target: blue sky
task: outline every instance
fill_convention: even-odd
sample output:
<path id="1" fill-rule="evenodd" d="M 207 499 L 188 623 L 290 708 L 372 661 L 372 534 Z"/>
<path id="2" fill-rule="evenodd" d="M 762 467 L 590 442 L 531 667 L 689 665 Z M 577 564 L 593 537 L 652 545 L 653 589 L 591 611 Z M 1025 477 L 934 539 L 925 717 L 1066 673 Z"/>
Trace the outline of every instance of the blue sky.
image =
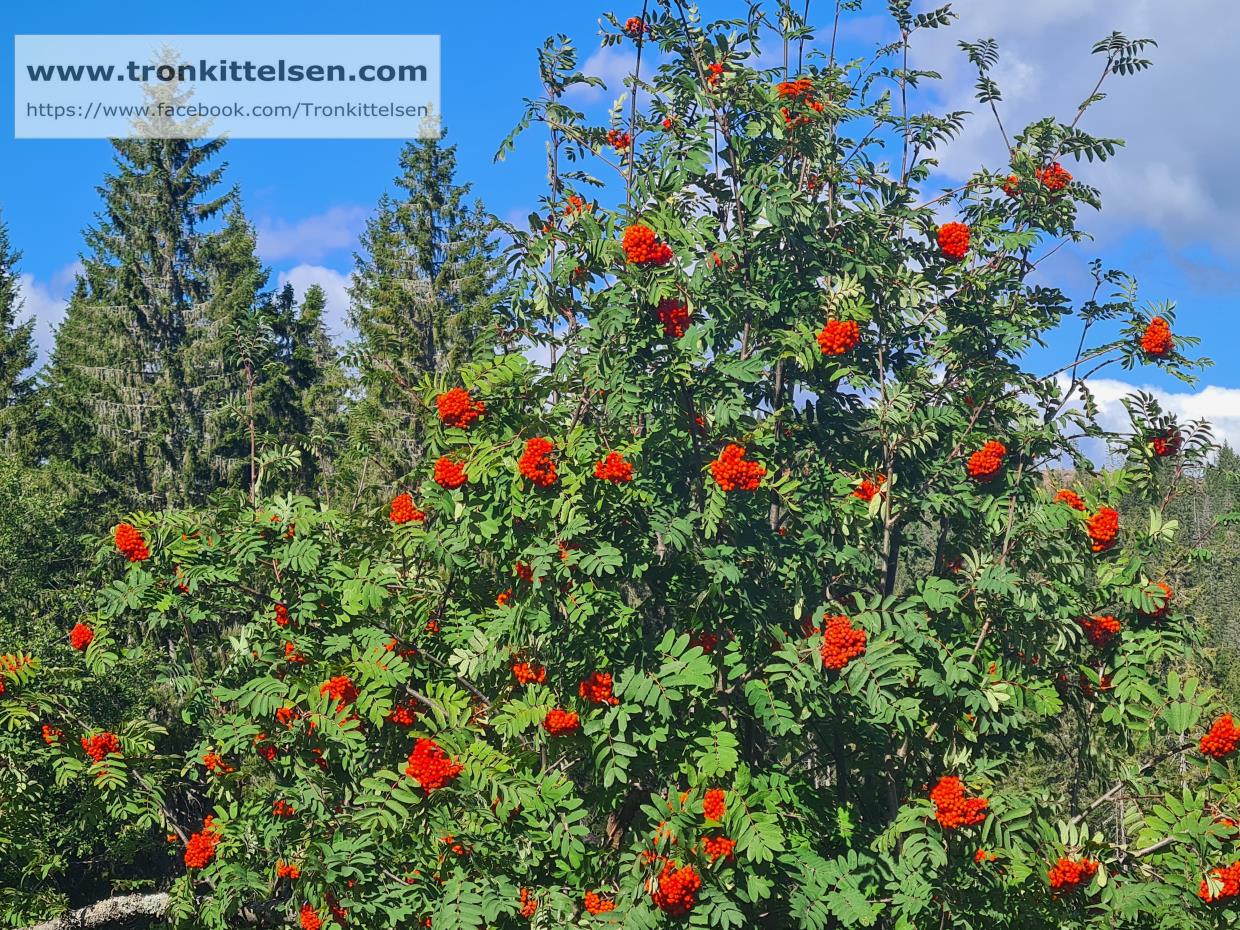
<path id="1" fill-rule="evenodd" d="M 1049 113 L 1068 114 L 1095 78 L 1091 42 L 1114 28 L 1159 39 L 1153 72 L 1116 83 L 1088 128 L 1132 140 L 1113 163 L 1068 167 L 1104 191 L 1107 211 L 1084 222 L 1099 233 L 1096 244 L 1061 252 L 1049 272 L 1073 294 L 1086 287 L 1086 262 L 1094 256 L 1138 274 L 1145 298 L 1179 302 L 1179 330 L 1205 336 L 1203 351 L 1217 361 L 1198 389 L 1187 389 L 1149 369 L 1114 376 L 1163 391 L 1170 406 L 1188 415 L 1208 415 L 1240 439 L 1240 367 L 1232 363 L 1240 347 L 1240 238 L 1234 235 L 1240 188 L 1232 162 L 1240 131 L 1217 116 L 1233 111 L 1226 75 L 1232 55 L 1225 37 L 1240 32 L 1240 14 L 1230 0 L 1188 0 L 1172 5 L 1151 0 L 1046 0 L 1036 5 L 1007 0 L 956 0 L 961 22 L 922 44 L 924 64 L 942 70 L 945 80 L 934 96 L 945 108 L 973 108 L 970 73 L 954 42 L 994 35 L 1006 53 L 998 78 L 1009 91 L 1005 109 L 1012 125 Z M 55 3 L 7 5 L 0 49 L 0 74 L 12 74 L 12 33 L 431 33 L 443 36 L 443 115 L 457 149 L 461 176 L 498 216 L 511 219 L 530 211 L 544 185 L 541 139 L 531 135 L 506 162 L 492 161 L 499 141 L 517 120 L 525 97 L 538 94 L 534 50 L 548 34 L 566 33 L 614 91 L 584 102 L 603 119 L 627 64 L 624 50 L 599 52 L 598 18 L 607 7 L 588 0 L 429 2 L 217 2 L 193 5 L 134 0 L 118 4 L 62 0 Z M 227 182 L 238 185 L 275 280 L 290 279 L 299 289 L 316 280 L 328 287 L 339 316 L 357 234 L 380 193 L 391 186 L 400 146 L 398 141 L 239 140 L 226 147 Z M 0 161 L 5 167 L 0 204 L 15 245 L 22 250 L 26 309 L 40 318 L 40 341 L 46 346 L 70 286 L 81 235 L 99 204 L 95 189 L 111 162 L 107 142 L 13 140 L 12 96 L 4 89 Z M 944 161 L 944 183 L 981 162 L 999 164 L 1003 149 L 981 120 Z M 860 49 L 883 28 L 882 2 L 872 0 L 850 34 Z M 1034 360 L 1049 369 L 1063 356 L 1072 337 L 1068 335 Z M 742 5 L 734 0 L 701 0 L 707 16 L 729 15 Z"/>

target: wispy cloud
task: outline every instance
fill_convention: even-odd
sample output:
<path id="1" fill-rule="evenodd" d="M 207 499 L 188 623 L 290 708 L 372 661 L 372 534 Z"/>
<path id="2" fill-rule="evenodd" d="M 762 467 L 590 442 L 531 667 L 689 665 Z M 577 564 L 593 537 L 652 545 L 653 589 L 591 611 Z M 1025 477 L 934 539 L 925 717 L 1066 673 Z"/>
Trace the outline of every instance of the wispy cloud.
<path id="1" fill-rule="evenodd" d="M 18 290 L 21 309 L 19 316 L 22 321 L 35 320 L 34 339 L 39 352 L 40 362 L 45 361 L 54 343 L 55 331 L 64 316 L 75 278 L 82 270 L 81 262 L 76 260 L 55 272 L 45 281 L 37 279 L 30 273 L 21 274 L 18 279 Z"/>
<path id="2" fill-rule="evenodd" d="M 291 222 L 280 218 L 262 218 L 257 222 L 258 250 L 263 260 L 269 262 L 292 260 L 303 262 L 319 261 L 338 250 L 352 251 L 356 246 L 367 216 L 367 209 L 356 205 L 337 205 L 323 212 Z"/>
<path id="3" fill-rule="evenodd" d="M 301 264 L 278 274 L 277 283 L 281 289 L 286 283 L 292 284 L 299 302 L 310 286 L 317 284 L 323 289 L 326 298 L 325 323 L 330 335 L 337 340 L 347 337 L 351 332 L 347 319 L 349 303 L 348 290 L 352 277 L 351 273 L 345 273 L 321 265 Z"/>

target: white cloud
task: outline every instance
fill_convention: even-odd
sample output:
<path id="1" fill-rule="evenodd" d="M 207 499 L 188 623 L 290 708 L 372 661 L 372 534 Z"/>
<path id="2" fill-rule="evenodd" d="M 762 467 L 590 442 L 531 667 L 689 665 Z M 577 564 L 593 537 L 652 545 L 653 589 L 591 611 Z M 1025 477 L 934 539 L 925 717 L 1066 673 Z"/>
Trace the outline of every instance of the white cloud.
<path id="1" fill-rule="evenodd" d="M 21 304 L 20 318 L 23 322 L 31 319 L 35 321 L 34 340 L 38 349 L 40 363 L 45 361 L 54 343 L 55 329 L 63 319 L 76 275 L 82 270 L 81 262 L 76 260 L 56 271 L 46 282 L 36 279 L 32 273 L 22 273 L 18 279 L 18 291 Z"/>
<path id="2" fill-rule="evenodd" d="M 316 261 L 337 250 L 353 250 L 363 229 L 367 212 L 363 207 L 354 205 L 338 205 L 320 213 L 292 222 L 277 218 L 262 218 L 257 225 L 258 250 L 264 261 L 272 262 L 288 259 L 304 262 Z"/>
<path id="3" fill-rule="evenodd" d="M 347 315 L 349 304 L 348 290 L 353 276 L 327 267 L 308 264 L 301 264 L 278 274 L 277 284 L 281 289 L 287 283 L 292 284 L 299 302 L 310 286 L 317 284 L 323 289 L 326 298 L 325 323 L 329 334 L 336 340 L 349 334 Z"/>
<path id="4" fill-rule="evenodd" d="M 1098 406 L 1100 423 L 1106 429 L 1126 432 L 1132 430 L 1128 415 L 1122 403 L 1122 399 L 1139 390 L 1153 395 L 1165 412 L 1176 416 L 1182 421 L 1204 419 L 1210 423 L 1217 441 L 1226 441 L 1234 448 L 1240 448 L 1240 389 L 1207 385 L 1196 391 L 1174 392 L 1146 385 L 1135 385 L 1114 379 L 1091 379 L 1088 384 Z"/>
<path id="5" fill-rule="evenodd" d="M 1118 29 L 1129 37 L 1153 37 L 1159 46 L 1146 50 L 1154 68 L 1134 76 L 1110 76 L 1103 89 L 1107 97 L 1088 111 L 1081 128 L 1096 135 L 1125 138 L 1127 144 L 1111 163 L 1068 163 L 1075 175 L 1102 190 L 1105 209 L 1100 219 L 1089 218 L 1090 229 L 1111 237 L 1135 226 L 1154 228 L 1176 249 L 1204 242 L 1232 258 L 1240 257 L 1240 238 L 1233 236 L 1234 217 L 1240 210 L 1240 182 L 1231 163 L 1240 142 L 1240 122 L 1226 115 L 1234 111 L 1231 71 L 1236 50 L 1234 37 L 1240 29 L 1240 5 L 1228 0 L 1131 0 L 1122 4 L 1104 0 L 1046 0 L 1025 4 L 982 0 L 954 5 L 961 18 L 949 28 L 925 31 L 914 40 L 913 64 L 938 70 L 945 76 L 938 92 L 945 108 L 974 110 L 969 130 L 942 155 L 944 172 L 958 179 L 983 164 L 1000 170 L 1007 160 L 990 113 L 973 99 L 975 74 L 956 42 L 995 37 L 1002 57 L 995 76 L 1006 98 L 999 108 L 1009 134 L 1035 119 L 1054 114 L 1067 122 L 1094 85 L 1102 68 L 1102 56 L 1089 54 L 1093 42 Z"/>
<path id="6" fill-rule="evenodd" d="M 565 97 L 577 104 L 596 102 L 608 95 L 615 97 L 626 91 L 624 83 L 625 78 L 632 74 L 636 63 L 636 56 L 635 52 L 622 46 L 601 47 L 587 58 L 580 69 L 584 74 L 601 78 L 607 87 L 603 88 L 577 84 L 566 92 Z M 643 55 L 643 72 L 648 74 L 647 69 L 651 56 L 646 51 Z"/>

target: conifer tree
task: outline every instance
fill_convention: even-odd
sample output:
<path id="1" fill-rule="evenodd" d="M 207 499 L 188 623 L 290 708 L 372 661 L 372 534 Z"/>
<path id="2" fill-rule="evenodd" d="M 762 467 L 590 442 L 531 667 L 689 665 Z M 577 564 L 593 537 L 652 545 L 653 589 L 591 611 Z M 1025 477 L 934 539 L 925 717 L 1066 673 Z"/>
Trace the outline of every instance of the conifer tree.
<path id="1" fill-rule="evenodd" d="M 401 153 L 398 196 L 384 194 L 363 236 L 351 291 L 351 320 L 358 334 L 356 362 L 363 393 L 352 424 L 376 466 L 369 474 L 377 481 L 390 481 L 408 472 L 416 462 L 420 440 L 418 385 L 426 377 L 445 376 L 469 359 L 487 351 L 486 329 L 490 322 L 501 268 L 492 238 L 496 226 L 480 201 L 468 202 L 470 184 L 456 184 L 456 148 L 434 139 L 408 142 Z"/>
<path id="2" fill-rule="evenodd" d="M 17 319 L 22 307 L 19 290 L 17 268 L 21 254 L 11 247 L 6 225 L 0 219 L 0 450 L 15 451 L 29 447 L 30 441 L 28 435 L 30 404 L 34 391 L 32 378 L 29 372 L 37 358 L 33 342 L 33 319 L 20 324 Z"/>

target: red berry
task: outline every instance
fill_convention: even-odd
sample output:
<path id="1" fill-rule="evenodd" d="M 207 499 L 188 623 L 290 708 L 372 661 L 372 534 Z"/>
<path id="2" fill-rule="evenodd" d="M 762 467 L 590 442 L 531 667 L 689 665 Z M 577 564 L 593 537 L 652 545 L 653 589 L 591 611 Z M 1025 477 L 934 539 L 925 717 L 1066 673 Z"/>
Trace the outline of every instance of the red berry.
<path id="1" fill-rule="evenodd" d="M 1169 325 L 1163 317 L 1154 317 L 1149 323 L 1140 340 L 1140 346 L 1146 355 L 1157 358 L 1164 358 L 1173 351 L 1174 341 Z"/>
<path id="2" fill-rule="evenodd" d="M 1119 523 L 1119 515 L 1117 511 L 1109 507 L 1101 507 L 1096 513 L 1089 517 L 1086 523 L 1086 530 L 1091 540 L 1091 550 L 1096 553 L 1105 551 L 1113 547 L 1118 537 Z"/>
<path id="3" fill-rule="evenodd" d="M 568 735 L 580 729 L 580 722 L 578 714 L 572 711 L 568 711 L 558 708 L 554 708 L 548 712 L 543 722 L 544 729 L 552 736 Z"/>
<path id="4" fill-rule="evenodd" d="M 587 678 L 579 682 L 579 696 L 592 703 L 614 706 L 619 704 L 619 700 L 613 695 L 613 678 L 611 673 L 595 671 Z"/>
<path id="5" fill-rule="evenodd" d="M 703 813 L 705 818 L 710 821 L 722 821 L 726 811 L 726 792 L 721 789 L 711 789 L 706 792 L 703 801 Z"/>
<path id="6" fill-rule="evenodd" d="M 837 356 L 845 354 L 857 346 L 860 341 L 860 328 L 858 322 L 851 320 L 845 321 L 832 319 L 827 321 L 824 327 L 817 335 L 817 341 L 823 355 L 832 356 Z"/>
<path id="7" fill-rule="evenodd" d="M 433 480 L 444 488 L 450 490 L 459 488 L 469 481 L 463 464 L 453 460 L 447 456 L 442 456 L 435 462 Z"/>
<path id="8" fill-rule="evenodd" d="M 1215 903 L 1230 898 L 1240 896 L 1240 860 L 1229 866 L 1212 869 L 1210 875 L 1219 887 L 1216 892 L 1211 892 L 1209 880 L 1202 880 L 1198 893 L 1199 897 L 1206 903 Z"/>
<path id="9" fill-rule="evenodd" d="M 401 493 L 393 499 L 390 506 L 389 521 L 395 525 L 400 525 L 410 522 L 421 522 L 425 520 L 425 513 L 416 508 L 413 503 L 412 496 L 408 493 Z"/>
<path id="10" fill-rule="evenodd" d="M 943 254 L 950 259 L 958 261 L 964 258 L 968 251 L 970 242 L 970 229 L 966 224 L 958 222 L 949 222 L 939 228 L 937 236 L 939 246 Z"/>
<path id="11" fill-rule="evenodd" d="M 416 742 L 408 758 L 405 774 L 419 783 L 427 795 L 445 786 L 459 775 L 464 767 L 449 758 L 440 746 L 429 738 L 420 738 Z"/>
<path id="12" fill-rule="evenodd" d="M 740 445 L 730 444 L 725 447 L 716 460 L 710 463 L 710 470 L 715 481 L 726 493 L 736 490 L 753 491 L 758 488 L 766 471 L 765 467 L 756 462 L 745 460 L 746 450 Z"/>
<path id="13" fill-rule="evenodd" d="M 704 836 L 702 840 L 703 851 L 712 863 L 720 859 L 730 860 L 734 858 L 734 853 L 737 842 L 725 836 Z"/>
<path id="14" fill-rule="evenodd" d="M 1087 858 L 1076 860 L 1061 857 L 1057 862 L 1048 872 L 1048 878 L 1051 888 L 1057 891 L 1070 892 L 1080 887 L 1096 875 L 1099 865 L 1097 861 Z"/>
<path id="15" fill-rule="evenodd" d="M 141 533 L 129 523 L 122 522 L 114 528 L 114 541 L 117 549 L 132 562 L 142 561 L 149 558 L 149 551 L 146 543 Z"/>
<path id="16" fill-rule="evenodd" d="M 653 231 L 643 224 L 635 224 L 626 228 L 623 235 L 622 246 L 629 264 L 661 266 L 668 264 L 673 257 L 672 249 L 664 243 L 658 241 Z"/>
<path id="17" fill-rule="evenodd" d="M 1062 190 L 1072 179 L 1071 173 L 1064 169 L 1060 163 L 1056 162 L 1049 166 L 1041 168 L 1037 171 L 1037 178 L 1047 190 L 1053 193 Z"/>
<path id="18" fill-rule="evenodd" d="M 69 640 L 72 648 L 79 651 L 85 650 L 93 640 L 94 636 L 93 630 L 88 626 L 79 622 L 71 629 Z"/>
<path id="19" fill-rule="evenodd" d="M 482 401 L 474 401 L 467 389 L 455 387 L 444 393 L 436 396 L 435 400 L 440 421 L 448 427 L 466 429 L 485 412 L 486 408 Z"/>
<path id="20" fill-rule="evenodd" d="M 666 861 L 655 884 L 650 891 L 654 905 L 670 916 L 679 917 L 688 914 L 696 902 L 698 892 L 702 885 L 700 876 L 690 864 L 677 868 L 674 862 Z"/>
<path id="21" fill-rule="evenodd" d="M 359 690 L 348 676 L 340 675 L 332 678 L 321 685 L 320 694 L 328 697 L 334 702 L 344 705 L 352 704 L 359 696 Z"/>
<path id="22" fill-rule="evenodd" d="M 212 823 L 212 818 L 208 816 L 204 821 L 204 826 L 202 831 L 191 834 L 187 842 L 184 858 L 184 862 L 187 868 L 194 869 L 201 869 L 208 865 L 215 855 L 216 849 L 221 840 L 218 830 Z"/>
<path id="23" fill-rule="evenodd" d="M 658 320 L 663 324 L 665 335 L 672 339 L 678 339 L 684 336 L 691 321 L 691 317 L 686 304 L 673 298 L 665 298 L 660 301 L 657 310 Z"/>
<path id="24" fill-rule="evenodd" d="M 592 915 L 596 915 L 612 911 L 615 907 L 615 901 L 608 899 L 604 899 L 600 895 L 593 891 L 586 891 L 584 897 L 584 906 L 587 912 Z"/>
<path id="25" fill-rule="evenodd" d="M 525 449 L 518 461 L 519 473 L 538 486 L 545 488 L 555 483 L 557 476 L 556 466 L 550 455 L 554 448 L 554 444 L 544 437 L 534 437 L 526 442 Z"/>
<path id="26" fill-rule="evenodd" d="M 103 731 L 88 737 L 82 737 L 80 741 L 85 752 L 95 763 L 102 762 L 109 754 L 121 754 L 121 746 L 118 738 L 114 733 Z"/>
<path id="27" fill-rule="evenodd" d="M 1121 632 L 1121 623 L 1112 615 L 1095 615 L 1077 618 L 1079 623 L 1090 641 L 1095 647 L 1104 648 Z"/>
<path id="28" fill-rule="evenodd" d="M 1200 738 L 1200 752 L 1215 759 L 1222 759 L 1234 753 L 1240 743 L 1240 729 L 1235 726 L 1232 715 L 1228 713 L 1221 716 L 1213 723 L 1209 731 Z"/>
<path id="29" fill-rule="evenodd" d="M 864 654 L 868 638 L 865 630 L 853 628 L 848 617 L 841 615 L 827 617 L 823 630 L 823 642 L 820 653 L 825 668 L 834 671 L 840 671 L 854 659 Z"/>
<path id="30" fill-rule="evenodd" d="M 1065 503 L 1071 508 L 1078 511 L 1084 511 L 1086 508 L 1084 501 L 1073 491 L 1069 489 L 1061 489 L 1055 494 L 1054 503 Z"/>
<path id="31" fill-rule="evenodd" d="M 979 482 L 989 481 L 998 475 L 1003 465 L 1003 461 L 1007 452 L 1006 448 L 1001 442 L 990 440 L 984 444 L 982 448 L 971 455 L 967 465 L 967 470 L 970 477 Z"/>
<path id="32" fill-rule="evenodd" d="M 596 478 L 618 484 L 631 482 L 633 477 L 633 466 L 618 452 L 612 451 L 596 463 L 594 474 Z"/>
<path id="33" fill-rule="evenodd" d="M 975 826 L 984 822 L 989 801 L 983 797 L 966 798 L 963 784 L 960 778 L 953 776 L 943 776 L 930 792 L 929 796 L 936 808 L 935 817 L 939 824 L 948 831 L 967 826 Z"/>

